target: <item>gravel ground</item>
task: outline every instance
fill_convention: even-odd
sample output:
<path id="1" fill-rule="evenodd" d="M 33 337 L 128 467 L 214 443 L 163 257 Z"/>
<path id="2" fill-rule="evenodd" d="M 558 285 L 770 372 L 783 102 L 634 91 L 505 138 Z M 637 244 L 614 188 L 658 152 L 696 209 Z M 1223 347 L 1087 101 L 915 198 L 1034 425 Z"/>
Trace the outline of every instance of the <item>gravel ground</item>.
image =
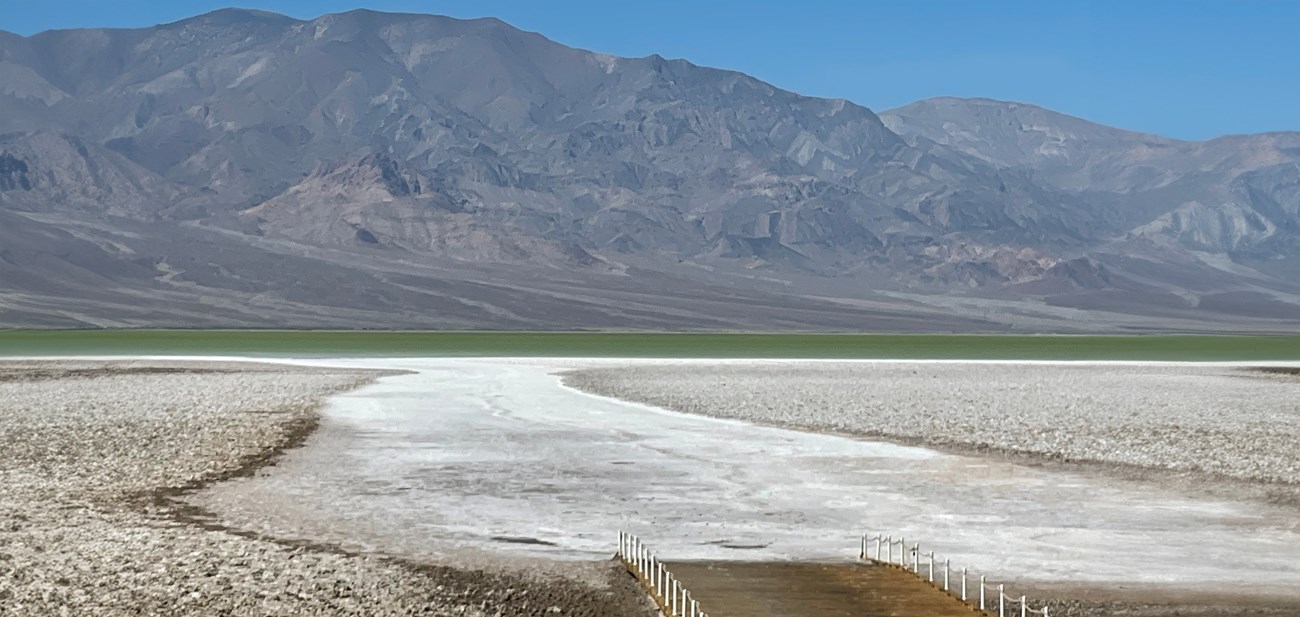
<path id="1" fill-rule="evenodd" d="M 961 451 L 999 451 L 1063 461 L 1102 463 L 1128 471 L 1161 470 L 1195 480 L 1250 481 L 1259 496 L 1275 501 L 1300 502 L 1300 381 L 1292 372 L 1178 365 L 1093 365 L 877 362 L 849 363 L 747 362 L 637 365 L 566 372 L 565 384 L 584 391 L 689 413 L 807 429 L 881 437 Z"/>
<path id="2" fill-rule="evenodd" d="M 0 362 L 0 615 L 399 615 L 532 616 L 536 615 L 645 616 L 645 599 L 612 562 L 602 569 L 608 578 L 603 586 L 557 578 L 541 582 L 507 574 L 416 564 L 279 541 L 221 527 L 175 498 L 205 485 L 271 464 L 281 450 L 300 444 L 315 426 L 314 409 L 323 397 L 368 383 L 379 373 L 233 363 L 59 362 Z"/>

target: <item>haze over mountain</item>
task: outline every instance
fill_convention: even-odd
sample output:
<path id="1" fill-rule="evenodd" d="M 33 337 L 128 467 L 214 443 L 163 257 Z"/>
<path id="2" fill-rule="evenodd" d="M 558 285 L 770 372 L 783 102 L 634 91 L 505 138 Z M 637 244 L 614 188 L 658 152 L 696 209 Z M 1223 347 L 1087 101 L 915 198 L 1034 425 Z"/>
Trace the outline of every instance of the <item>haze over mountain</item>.
<path id="1" fill-rule="evenodd" d="M 1117 130 L 1029 105 L 978 99 L 931 99 L 877 114 L 852 102 L 799 96 L 744 75 L 662 58 L 621 58 L 572 49 L 497 21 L 357 11 L 305 21 L 257 11 L 225 10 L 149 29 L 51 31 L 25 38 L 0 31 L 0 326 L 184 326 L 814 329 L 859 330 L 1293 330 L 1300 325 L 1300 133 L 1275 133 L 1186 142 Z"/>

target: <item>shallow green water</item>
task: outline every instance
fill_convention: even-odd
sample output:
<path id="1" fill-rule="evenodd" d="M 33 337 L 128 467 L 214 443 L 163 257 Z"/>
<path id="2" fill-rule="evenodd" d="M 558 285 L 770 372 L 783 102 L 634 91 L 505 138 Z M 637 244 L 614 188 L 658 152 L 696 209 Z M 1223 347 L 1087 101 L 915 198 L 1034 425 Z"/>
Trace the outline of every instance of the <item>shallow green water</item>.
<path id="1" fill-rule="evenodd" d="M 264 331 L 0 331 L 0 356 L 61 355 L 235 355 L 268 356 L 510 356 L 595 357 L 1001 359 L 1225 361 L 1282 360 L 1300 361 L 1300 336 L 1213 336 L 1191 335 L 1100 336 L 1002 335 L 752 334 L 592 333 L 411 332 Z"/>

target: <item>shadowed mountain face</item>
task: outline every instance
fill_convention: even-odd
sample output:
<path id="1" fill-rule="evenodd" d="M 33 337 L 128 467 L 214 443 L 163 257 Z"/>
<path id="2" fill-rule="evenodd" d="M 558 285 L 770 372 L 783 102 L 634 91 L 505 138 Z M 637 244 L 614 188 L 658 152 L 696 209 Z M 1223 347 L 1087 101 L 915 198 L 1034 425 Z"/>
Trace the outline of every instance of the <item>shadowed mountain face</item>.
<path id="1" fill-rule="evenodd" d="M 25 38 L 0 32 L 0 325 L 98 325 L 384 327 L 879 329 L 1290 329 L 1300 323 L 1300 133 L 1279 133 L 1191 143 L 1120 131 L 1026 105 L 983 100 L 934 99 L 877 115 L 850 102 L 801 97 L 740 74 L 659 58 L 619 58 L 572 49 L 494 21 L 356 11 L 305 22 L 262 12 L 225 10 L 149 29 L 52 31 Z"/>

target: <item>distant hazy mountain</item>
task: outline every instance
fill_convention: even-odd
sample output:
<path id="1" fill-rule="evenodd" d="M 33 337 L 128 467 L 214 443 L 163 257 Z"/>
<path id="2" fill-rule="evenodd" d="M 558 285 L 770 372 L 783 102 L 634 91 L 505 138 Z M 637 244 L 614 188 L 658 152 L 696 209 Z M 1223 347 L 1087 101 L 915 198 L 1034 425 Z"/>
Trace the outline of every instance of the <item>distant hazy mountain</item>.
<path id="1" fill-rule="evenodd" d="M 1281 133 L 1184 142 L 1113 129 L 1027 105 L 984 100 L 933 99 L 877 115 L 847 101 L 803 97 L 739 74 L 661 58 L 620 58 L 572 49 L 493 21 L 355 11 L 304 22 L 264 12 L 225 10 L 149 29 L 51 31 L 27 38 L 0 32 L 0 325 L 814 329 L 1295 329 L 1300 322 L 1300 133 Z"/>

